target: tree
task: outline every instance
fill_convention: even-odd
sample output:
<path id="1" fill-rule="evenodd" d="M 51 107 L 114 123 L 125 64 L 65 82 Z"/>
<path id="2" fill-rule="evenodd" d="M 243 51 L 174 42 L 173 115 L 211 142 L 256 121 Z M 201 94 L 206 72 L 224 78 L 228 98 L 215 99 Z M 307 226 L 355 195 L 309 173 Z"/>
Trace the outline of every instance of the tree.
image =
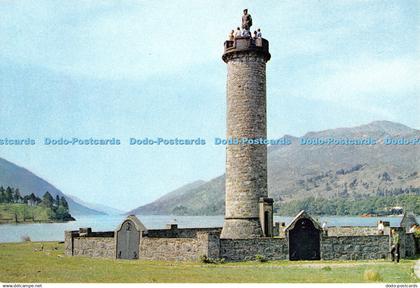
<path id="1" fill-rule="evenodd" d="M 28 202 L 30 198 L 30 196 L 29 195 L 25 195 L 25 197 L 24 195 L 22 199 L 24 204 L 30 204 Z"/>
<path id="2" fill-rule="evenodd" d="M 13 201 L 13 192 L 12 188 L 8 186 L 6 189 L 6 203 L 12 203 Z"/>
<path id="3" fill-rule="evenodd" d="M 18 188 L 16 188 L 14 192 L 14 196 L 12 197 L 15 199 L 13 199 L 15 203 L 20 203 L 22 199 L 22 197 Z"/>
<path id="4" fill-rule="evenodd" d="M 54 200 L 51 194 L 47 191 L 44 195 L 42 201 L 43 206 L 47 207 L 48 208 L 52 208 L 54 203 Z"/>
<path id="5" fill-rule="evenodd" d="M 55 203 L 54 203 L 56 207 L 59 207 L 60 205 L 60 197 L 57 193 L 56 198 Z"/>
<path id="6" fill-rule="evenodd" d="M 40 203 L 41 201 L 42 203 L 41 199 L 34 195 L 36 194 L 32 193 L 28 196 L 25 196 L 26 200 L 27 198 L 26 203 L 27 203 L 31 205 L 36 205 Z"/>
<path id="7" fill-rule="evenodd" d="M 3 186 L 0 186 L 0 203 L 5 203 L 6 201 L 6 197 L 5 190 Z"/>
<path id="8" fill-rule="evenodd" d="M 60 206 L 63 207 L 67 212 L 69 209 L 68 202 L 66 200 L 64 196 L 62 196 L 60 202 Z"/>
<path id="9" fill-rule="evenodd" d="M 59 205 L 55 211 L 55 219 L 58 220 L 65 221 L 74 220 L 74 219 L 69 213 L 69 208 L 68 203 L 63 195 L 60 199 L 60 201 Z"/>

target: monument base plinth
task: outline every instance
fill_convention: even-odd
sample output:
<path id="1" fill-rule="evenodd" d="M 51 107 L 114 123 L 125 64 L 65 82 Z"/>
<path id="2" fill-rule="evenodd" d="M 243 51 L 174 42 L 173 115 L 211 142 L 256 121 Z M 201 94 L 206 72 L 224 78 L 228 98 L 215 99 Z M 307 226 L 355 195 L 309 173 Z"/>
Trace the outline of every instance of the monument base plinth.
<path id="1" fill-rule="evenodd" d="M 220 238 L 225 239 L 251 239 L 261 237 L 263 237 L 263 232 L 260 224 L 260 220 L 257 218 L 225 218 L 223 227 Z"/>

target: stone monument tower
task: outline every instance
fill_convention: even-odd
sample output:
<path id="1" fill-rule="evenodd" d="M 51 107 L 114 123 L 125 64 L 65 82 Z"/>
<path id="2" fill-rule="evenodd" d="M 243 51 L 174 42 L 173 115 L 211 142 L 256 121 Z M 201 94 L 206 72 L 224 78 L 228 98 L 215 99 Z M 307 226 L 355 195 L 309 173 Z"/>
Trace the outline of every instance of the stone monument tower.
<path id="1" fill-rule="evenodd" d="M 254 39 L 250 37 L 250 25 L 245 26 L 243 36 L 228 40 L 224 44 L 224 52 L 222 58 L 227 65 L 227 138 L 233 142 L 227 145 L 226 152 L 226 195 L 225 202 L 226 206 L 225 217 L 221 238 L 244 239 L 272 236 L 273 217 L 272 212 L 272 199 L 268 198 L 267 185 L 267 146 L 263 144 L 251 144 L 249 140 L 266 139 L 267 134 L 266 125 L 266 64 L 270 59 L 269 44 L 266 39 L 261 38 Z M 241 142 L 244 138 L 248 141 Z"/>

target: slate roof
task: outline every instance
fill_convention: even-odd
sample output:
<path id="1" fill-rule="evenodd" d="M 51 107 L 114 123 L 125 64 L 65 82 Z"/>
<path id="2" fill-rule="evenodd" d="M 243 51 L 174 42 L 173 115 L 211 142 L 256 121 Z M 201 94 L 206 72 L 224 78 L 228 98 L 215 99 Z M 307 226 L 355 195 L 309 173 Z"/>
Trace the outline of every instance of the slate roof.
<path id="1" fill-rule="evenodd" d="M 134 215 L 130 215 L 125 219 L 124 220 L 117 228 L 116 231 L 120 231 L 122 227 L 122 226 L 125 222 L 129 220 L 133 222 L 136 227 L 137 230 L 139 231 L 143 231 L 147 232 L 147 229 L 143 223 Z"/>
<path id="2" fill-rule="evenodd" d="M 305 218 L 310 220 L 312 222 L 316 229 L 320 230 L 321 231 L 323 230 L 320 224 L 307 213 L 307 212 L 303 210 L 301 211 L 300 211 L 290 223 L 286 226 L 285 231 L 286 232 L 294 228 L 295 224 L 301 219 Z"/>

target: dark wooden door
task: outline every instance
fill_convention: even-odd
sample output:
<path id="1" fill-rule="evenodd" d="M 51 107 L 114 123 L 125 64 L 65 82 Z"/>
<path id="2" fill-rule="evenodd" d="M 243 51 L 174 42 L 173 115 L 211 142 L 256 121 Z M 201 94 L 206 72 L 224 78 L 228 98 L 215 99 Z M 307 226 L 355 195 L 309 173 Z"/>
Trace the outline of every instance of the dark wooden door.
<path id="1" fill-rule="evenodd" d="M 269 224 L 270 226 L 269 219 L 269 212 L 267 211 L 265 211 L 264 216 L 264 234 L 267 238 L 268 237 L 272 235 L 269 235 Z"/>
<path id="2" fill-rule="evenodd" d="M 289 260 L 320 260 L 320 232 L 309 219 L 304 218 L 297 221 L 293 229 L 289 230 Z"/>

